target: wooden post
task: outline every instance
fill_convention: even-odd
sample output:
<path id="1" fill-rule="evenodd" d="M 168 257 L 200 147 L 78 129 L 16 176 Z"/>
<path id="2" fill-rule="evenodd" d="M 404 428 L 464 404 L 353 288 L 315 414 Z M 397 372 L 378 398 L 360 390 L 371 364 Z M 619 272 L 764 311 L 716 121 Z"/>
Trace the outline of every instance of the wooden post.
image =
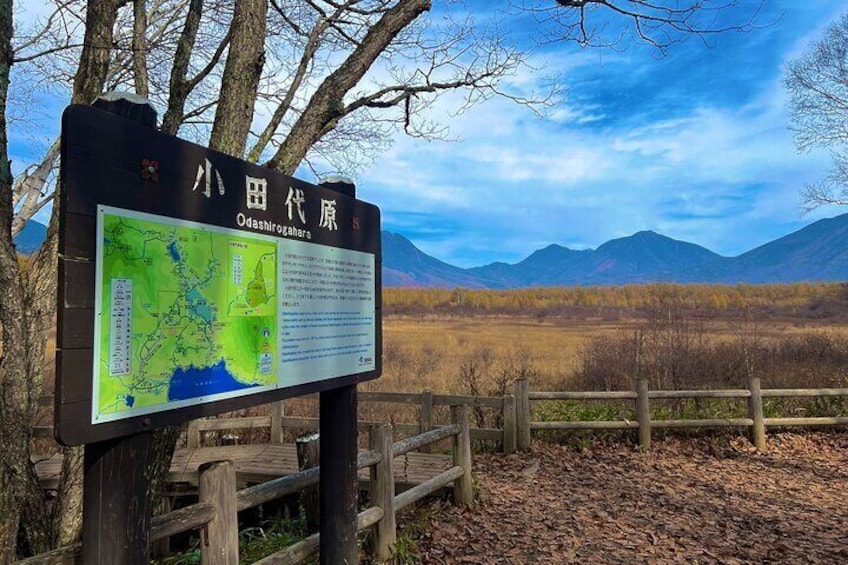
<path id="1" fill-rule="evenodd" d="M 283 400 L 270 403 L 270 443 L 279 445 L 283 443 L 283 427 L 282 422 L 285 415 L 285 405 Z"/>
<path id="2" fill-rule="evenodd" d="M 216 509 L 215 516 L 201 531 L 201 565 L 228 565 L 238 563 L 239 558 L 238 543 L 238 526 L 236 492 L 236 475 L 234 466 L 231 461 L 205 462 L 199 469 L 198 481 L 199 501 L 213 504 Z"/>
<path id="3" fill-rule="evenodd" d="M 320 431 L 322 446 L 320 453 L 320 484 L 319 488 L 320 512 L 320 564 L 325 565 L 358 564 L 357 529 L 358 492 L 357 461 L 357 395 L 356 384 L 320 393 Z"/>
<path id="4" fill-rule="evenodd" d="M 419 433 L 424 433 L 432 429 L 433 419 L 433 393 L 429 390 L 424 390 L 421 395 L 421 402 L 419 414 Z M 432 449 L 432 445 L 427 445 L 420 448 L 420 453 L 431 453 Z"/>
<path id="5" fill-rule="evenodd" d="M 198 419 L 188 421 L 186 431 L 186 442 L 187 448 L 195 449 L 200 447 L 201 437 L 201 433 L 199 426 L 200 420 Z"/>
<path id="6" fill-rule="evenodd" d="M 82 540 L 83 544 L 82 563 L 94 565 L 120 563 L 130 565 L 147 565 L 149 561 L 149 533 L 153 502 L 149 487 L 148 469 L 151 463 L 152 447 L 152 435 L 149 431 L 138 434 L 85 445 L 84 455 L 83 528 Z"/>
<path id="7" fill-rule="evenodd" d="M 461 428 L 461 433 L 453 438 L 453 466 L 462 466 L 464 471 L 463 475 L 454 481 L 454 503 L 460 505 L 472 505 L 473 498 L 472 460 L 468 408 L 464 406 L 451 406 L 451 420 L 453 424 L 459 424 Z"/>
<path id="8" fill-rule="evenodd" d="M 394 496 L 395 496 L 392 446 L 393 442 L 391 425 L 383 424 L 370 428 L 370 449 L 382 455 L 382 461 L 371 468 L 370 490 L 372 505 L 382 508 L 383 516 L 373 529 L 373 547 L 376 558 L 380 562 L 388 561 L 392 556 L 392 551 L 396 542 L 396 522 L 394 506 Z"/>
<path id="9" fill-rule="evenodd" d="M 316 433 L 296 438 L 296 448 L 298 464 L 298 469 L 301 471 L 318 466 L 320 459 L 320 435 Z M 311 533 L 317 531 L 320 522 L 319 518 L 320 514 L 319 488 L 315 486 L 311 486 L 301 491 L 300 496 L 301 503 L 306 516 L 307 527 L 307 531 Z"/>
<path id="10" fill-rule="evenodd" d="M 517 450 L 529 450 L 531 443 L 530 416 L 529 393 L 529 383 L 525 378 L 515 381 L 516 428 L 516 438 Z"/>
<path id="11" fill-rule="evenodd" d="M 510 454 L 516 450 L 516 408 L 514 395 L 509 395 L 503 396 L 503 415 L 502 419 L 503 425 L 503 453 Z"/>
<path id="12" fill-rule="evenodd" d="M 319 430 L 322 442 L 320 472 L 320 561 L 321 565 L 355 565 L 358 561 L 357 531 L 358 499 L 357 457 L 358 453 L 357 406 L 357 388 L 354 384 L 321 392 L 319 398 Z M 345 179 L 333 179 L 319 185 L 355 198 L 356 194 L 355 185 Z"/>
<path id="13" fill-rule="evenodd" d="M 82 553 L 83 563 L 94 565 L 120 563 L 126 565 L 148 565 L 150 549 L 149 537 L 152 508 L 152 495 L 150 488 L 149 470 L 152 454 L 152 432 L 145 432 L 105 441 L 86 444 L 84 448 L 84 473 Z M 146 99 L 133 94 L 112 92 L 94 101 L 94 106 L 152 128 L 156 127 L 157 112 Z"/>
<path id="14" fill-rule="evenodd" d="M 649 391 L 649 384 L 648 379 L 642 378 L 637 380 L 637 389 L 636 410 L 638 425 L 638 445 L 639 449 L 645 452 L 649 451 L 651 444 L 651 425 L 650 414 Z"/>
<path id="15" fill-rule="evenodd" d="M 760 381 L 759 377 L 750 377 L 748 381 L 748 388 L 750 392 L 750 396 L 748 400 L 748 409 L 749 417 L 754 421 L 751 430 L 751 440 L 754 446 L 759 450 L 766 450 L 766 439 L 763 410 L 763 405 Z"/>

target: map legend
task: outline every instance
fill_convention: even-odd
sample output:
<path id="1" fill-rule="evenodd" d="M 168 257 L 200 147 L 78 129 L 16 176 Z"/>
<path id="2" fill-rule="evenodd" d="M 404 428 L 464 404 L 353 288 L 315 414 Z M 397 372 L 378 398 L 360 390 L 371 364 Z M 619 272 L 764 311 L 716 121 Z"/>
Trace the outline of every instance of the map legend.
<path id="1" fill-rule="evenodd" d="M 132 280 L 119 278 L 112 278 L 111 283 L 110 323 L 111 325 L 109 355 L 110 376 L 127 375 L 131 373 L 131 348 L 132 326 Z"/>

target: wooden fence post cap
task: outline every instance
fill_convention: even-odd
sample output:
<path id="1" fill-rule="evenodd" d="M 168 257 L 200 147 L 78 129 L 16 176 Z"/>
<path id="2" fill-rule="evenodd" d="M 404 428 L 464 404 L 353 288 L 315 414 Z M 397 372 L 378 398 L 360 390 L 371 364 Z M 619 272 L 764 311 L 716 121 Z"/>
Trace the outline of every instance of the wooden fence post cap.
<path id="1" fill-rule="evenodd" d="M 348 177 L 339 175 L 330 175 L 321 179 L 318 185 L 341 193 L 354 198 L 356 194 L 356 189 L 355 182 Z"/>
<path id="2" fill-rule="evenodd" d="M 155 109 L 148 99 L 135 93 L 115 91 L 110 91 L 99 96 L 93 104 L 94 107 L 111 112 L 140 123 L 149 127 L 155 128 L 157 120 L 157 113 Z"/>
<path id="3" fill-rule="evenodd" d="M 203 474 L 205 471 L 219 467 L 232 467 L 233 465 L 232 461 L 228 460 L 222 460 L 218 461 L 212 461 L 206 462 L 200 465 L 198 469 L 199 474 Z"/>
<path id="4" fill-rule="evenodd" d="M 303 435 L 296 438 L 295 442 L 298 444 L 309 443 L 318 440 L 320 437 L 320 433 L 310 433 L 312 434 Z"/>

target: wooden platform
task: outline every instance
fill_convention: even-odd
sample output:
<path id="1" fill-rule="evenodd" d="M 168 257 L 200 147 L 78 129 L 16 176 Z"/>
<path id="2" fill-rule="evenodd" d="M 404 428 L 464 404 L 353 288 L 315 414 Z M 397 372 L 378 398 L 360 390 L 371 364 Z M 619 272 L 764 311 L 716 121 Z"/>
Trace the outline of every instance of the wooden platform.
<path id="1" fill-rule="evenodd" d="M 239 488 L 298 472 L 295 444 L 261 444 L 187 449 L 179 449 L 175 451 L 169 475 L 169 483 L 197 487 L 197 471 L 200 465 L 208 461 L 231 460 L 235 465 Z M 394 470 L 396 482 L 399 491 L 421 483 L 452 467 L 451 455 L 425 454 L 413 452 L 394 459 Z M 50 457 L 36 458 L 36 469 L 43 488 L 49 490 L 57 488 L 62 459 L 61 453 Z M 360 481 L 367 481 L 369 477 L 368 469 L 359 471 Z"/>

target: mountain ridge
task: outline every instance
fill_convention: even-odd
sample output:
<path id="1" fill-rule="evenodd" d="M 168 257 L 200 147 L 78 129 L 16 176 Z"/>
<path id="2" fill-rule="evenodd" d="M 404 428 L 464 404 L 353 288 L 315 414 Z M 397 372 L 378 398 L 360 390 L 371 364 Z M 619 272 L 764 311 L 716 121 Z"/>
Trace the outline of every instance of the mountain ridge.
<path id="1" fill-rule="evenodd" d="M 722 256 L 702 246 L 666 236 L 650 230 L 640 231 L 628 236 L 607 241 L 595 249 L 575 250 L 553 243 L 535 251 L 517 263 L 494 262 L 486 265 L 464 269 L 439 262 L 459 271 L 464 278 L 471 274 L 476 285 L 468 288 L 517 288 L 537 286 L 580 286 L 652 283 L 750 283 L 754 284 L 831 281 L 848 280 L 848 213 L 836 217 L 819 220 L 791 233 L 733 257 Z M 396 286 L 467 286 L 443 276 L 437 285 L 405 284 Z M 401 235 L 383 232 L 405 240 L 421 255 L 429 257 Z M 392 262 L 384 258 L 384 267 L 394 269 Z"/>

